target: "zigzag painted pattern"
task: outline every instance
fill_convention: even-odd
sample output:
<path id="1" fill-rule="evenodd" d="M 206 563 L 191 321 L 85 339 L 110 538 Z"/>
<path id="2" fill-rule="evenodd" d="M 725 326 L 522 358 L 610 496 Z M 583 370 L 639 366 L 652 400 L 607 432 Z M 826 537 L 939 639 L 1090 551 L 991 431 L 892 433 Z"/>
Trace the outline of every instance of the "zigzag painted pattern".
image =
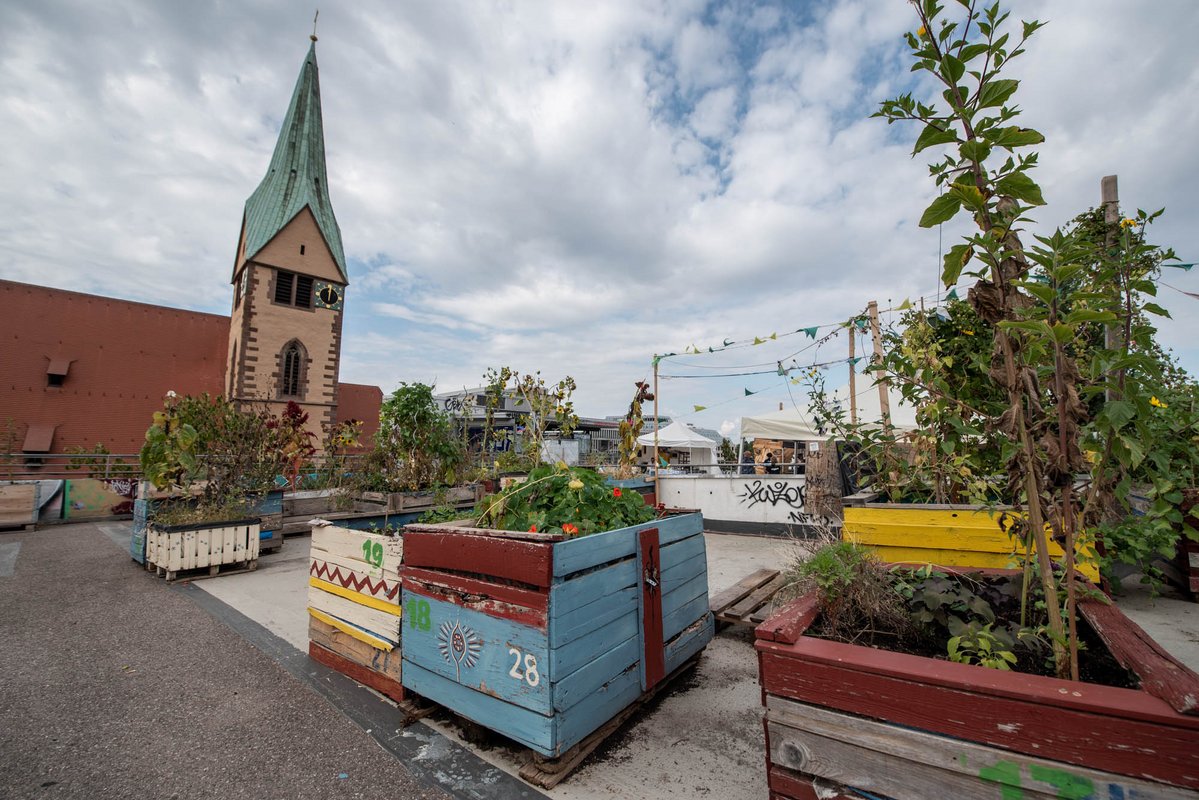
<path id="1" fill-rule="evenodd" d="M 395 602 L 399 591 L 399 584 L 389 585 L 384 579 L 379 579 L 376 583 L 368 577 L 360 577 L 352 571 L 345 575 L 339 566 L 313 559 L 310 565 L 310 575 L 314 577 L 338 584 L 345 588 Z"/>

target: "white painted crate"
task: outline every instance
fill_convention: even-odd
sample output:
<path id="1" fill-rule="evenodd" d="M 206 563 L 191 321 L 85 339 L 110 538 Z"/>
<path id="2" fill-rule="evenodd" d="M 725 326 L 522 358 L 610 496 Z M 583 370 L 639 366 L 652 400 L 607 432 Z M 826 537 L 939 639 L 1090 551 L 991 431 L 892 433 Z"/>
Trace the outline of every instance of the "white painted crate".
<path id="1" fill-rule="evenodd" d="M 207 568 L 214 575 L 222 565 L 243 564 L 250 568 L 256 567 L 260 543 L 260 524 L 258 518 L 165 527 L 152 524 L 148 526 L 146 537 L 146 558 L 147 568 L 153 567 L 166 574 L 168 580 L 173 580 L 178 572 Z"/>

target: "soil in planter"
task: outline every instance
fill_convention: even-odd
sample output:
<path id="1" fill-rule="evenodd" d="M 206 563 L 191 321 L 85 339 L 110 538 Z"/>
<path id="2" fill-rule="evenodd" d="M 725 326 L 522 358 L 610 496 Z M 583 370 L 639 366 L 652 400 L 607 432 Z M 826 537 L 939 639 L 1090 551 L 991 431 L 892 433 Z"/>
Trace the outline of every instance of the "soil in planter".
<path id="1" fill-rule="evenodd" d="M 837 597 L 826 600 L 825 609 L 805 634 L 836 641 L 949 661 L 948 646 L 951 637 L 962 632 L 962 624 L 972 621 L 978 624 L 990 621 L 991 629 L 1006 634 L 1012 645 L 1001 647 L 1016 656 L 1012 671 L 1050 677 L 1054 675 L 1051 648 L 1047 637 L 1018 637 L 1020 614 L 1019 577 L 974 574 L 955 575 L 933 572 L 926 574 L 866 567 L 865 572 Z M 1140 685 L 1136 675 L 1122 667 L 1082 617 L 1078 620 L 1080 681 L 1135 690 Z"/>

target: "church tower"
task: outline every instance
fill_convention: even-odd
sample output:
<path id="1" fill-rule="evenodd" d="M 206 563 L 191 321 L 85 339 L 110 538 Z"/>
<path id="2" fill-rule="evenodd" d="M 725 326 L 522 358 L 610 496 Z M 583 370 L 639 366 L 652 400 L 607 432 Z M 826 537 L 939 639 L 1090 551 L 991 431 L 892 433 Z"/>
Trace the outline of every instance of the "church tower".
<path id="1" fill-rule="evenodd" d="M 242 406 L 265 404 L 273 414 L 281 414 L 289 400 L 298 403 L 309 415 L 309 428 L 321 442 L 321 426 L 337 422 L 338 380 L 344 295 L 348 281 L 341 236 L 328 193 L 315 34 L 299 75 L 266 175 L 246 202 L 232 278 L 234 289 L 225 389 L 228 397 Z"/>

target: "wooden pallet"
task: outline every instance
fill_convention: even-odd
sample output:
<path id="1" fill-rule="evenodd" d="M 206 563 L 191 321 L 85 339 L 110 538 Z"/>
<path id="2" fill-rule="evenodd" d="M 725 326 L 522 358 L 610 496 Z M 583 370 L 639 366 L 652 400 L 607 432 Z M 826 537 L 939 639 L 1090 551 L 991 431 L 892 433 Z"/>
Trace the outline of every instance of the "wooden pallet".
<path id="1" fill-rule="evenodd" d="M 572 774 L 607 738 L 618 730 L 634 714 L 664 690 L 679 677 L 697 665 L 700 655 L 696 654 L 635 701 L 627 706 L 609 721 L 557 758 L 549 758 L 533 752 L 518 774 L 520 778 L 536 786 L 548 789 L 553 788 Z"/>
<path id="2" fill-rule="evenodd" d="M 718 623 L 752 626 L 760 624 L 770 614 L 772 598 L 783 585 L 784 579 L 778 570 L 760 569 L 744 578 L 736 584 L 714 596 L 710 602 L 710 608 Z"/>
<path id="3" fill-rule="evenodd" d="M 246 561 L 214 565 L 192 569 L 171 571 L 160 565 L 145 564 L 147 570 L 156 570 L 158 575 L 165 578 L 169 583 L 178 580 L 187 580 L 192 581 L 253 571 L 257 569 L 258 565 L 257 559 Z"/>

